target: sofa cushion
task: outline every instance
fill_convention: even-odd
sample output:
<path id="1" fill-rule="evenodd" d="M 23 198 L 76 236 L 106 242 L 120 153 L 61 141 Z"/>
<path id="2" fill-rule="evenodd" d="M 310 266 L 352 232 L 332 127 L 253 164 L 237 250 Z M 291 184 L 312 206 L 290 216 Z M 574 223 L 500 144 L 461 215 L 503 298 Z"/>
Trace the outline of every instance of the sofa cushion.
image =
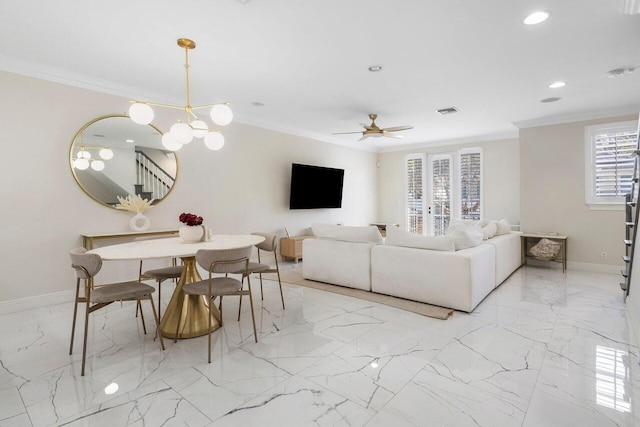
<path id="1" fill-rule="evenodd" d="M 341 226 L 330 224 L 312 224 L 311 228 L 314 235 L 320 238 L 335 240 L 352 242 L 373 243 L 380 244 L 384 242 L 377 226 Z"/>
<path id="2" fill-rule="evenodd" d="M 507 219 L 501 219 L 500 221 L 496 222 L 497 228 L 496 236 L 507 234 L 511 232 L 511 226 Z"/>
<path id="3" fill-rule="evenodd" d="M 494 246 L 496 250 L 496 262 L 495 260 L 496 270 L 495 277 L 496 281 L 495 285 L 496 287 L 509 277 L 515 270 L 519 268 L 522 262 L 521 257 L 521 233 L 517 232 L 512 232 L 495 237 L 484 242 L 484 244 Z"/>
<path id="4" fill-rule="evenodd" d="M 385 245 L 415 248 L 422 249 L 427 249 L 443 251 L 455 251 L 454 238 L 444 236 L 440 237 L 432 236 L 425 236 L 417 235 L 394 226 L 395 227 L 387 227 Z"/>
<path id="5" fill-rule="evenodd" d="M 496 235 L 497 231 L 497 223 L 494 221 L 490 221 L 484 226 L 482 226 L 483 238 L 483 240 L 487 240 L 492 238 Z"/>
<path id="6" fill-rule="evenodd" d="M 489 245 L 482 245 L 462 251 L 450 252 L 421 250 L 385 245 L 373 246 L 371 252 L 371 263 L 372 291 L 374 292 L 470 312 L 495 288 L 495 249 Z"/>
<path id="7" fill-rule="evenodd" d="M 459 221 L 452 221 L 446 232 L 446 236 L 454 239 L 455 250 L 460 250 L 474 247 L 482 243 L 483 237 L 483 233 L 482 229 L 477 222 L 473 221 L 457 220 Z"/>

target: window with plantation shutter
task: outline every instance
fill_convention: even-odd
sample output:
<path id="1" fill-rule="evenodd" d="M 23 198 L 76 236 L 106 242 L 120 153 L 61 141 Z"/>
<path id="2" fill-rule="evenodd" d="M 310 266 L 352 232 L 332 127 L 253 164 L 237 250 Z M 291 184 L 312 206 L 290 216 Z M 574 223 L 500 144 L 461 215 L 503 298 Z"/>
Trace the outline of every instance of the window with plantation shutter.
<path id="1" fill-rule="evenodd" d="M 452 175 L 453 169 L 452 167 L 453 155 L 449 153 L 443 154 L 433 154 L 429 155 L 430 169 L 430 198 L 428 213 L 430 217 L 429 228 L 429 234 L 436 236 L 443 236 L 449 226 L 452 214 Z"/>
<path id="2" fill-rule="evenodd" d="M 622 209 L 624 202 L 624 196 L 631 191 L 638 134 L 638 122 L 632 122 L 622 122 L 590 126 L 585 128 L 585 153 L 586 169 L 585 201 L 593 209 Z"/>
<path id="3" fill-rule="evenodd" d="M 477 150 L 475 151 L 462 151 L 460 155 L 460 218 L 464 220 L 481 220 L 482 196 L 482 171 L 481 152 Z"/>
<path id="4" fill-rule="evenodd" d="M 425 156 L 420 154 L 407 156 L 406 161 L 406 202 L 407 230 L 413 233 L 422 235 L 424 232 L 424 176 Z"/>

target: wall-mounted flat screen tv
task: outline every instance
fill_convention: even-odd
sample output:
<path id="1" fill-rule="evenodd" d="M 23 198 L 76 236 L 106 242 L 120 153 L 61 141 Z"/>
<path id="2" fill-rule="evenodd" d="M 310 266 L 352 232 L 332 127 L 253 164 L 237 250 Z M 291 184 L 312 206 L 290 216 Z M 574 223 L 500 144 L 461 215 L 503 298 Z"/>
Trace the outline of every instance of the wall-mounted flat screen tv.
<path id="1" fill-rule="evenodd" d="M 292 163 L 291 173 L 290 209 L 340 208 L 341 208 L 343 187 L 344 169 L 339 169 Z"/>

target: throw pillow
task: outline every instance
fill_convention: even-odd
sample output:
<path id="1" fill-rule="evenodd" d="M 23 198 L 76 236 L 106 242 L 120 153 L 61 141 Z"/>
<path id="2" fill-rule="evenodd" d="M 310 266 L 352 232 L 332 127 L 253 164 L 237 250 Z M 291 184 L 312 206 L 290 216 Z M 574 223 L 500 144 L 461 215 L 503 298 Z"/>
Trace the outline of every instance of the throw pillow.
<path id="1" fill-rule="evenodd" d="M 492 221 L 488 219 L 483 219 L 478 222 L 478 223 L 480 226 L 484 228 L 486 226 Z"/>
<path id="2" fill-rule="evenodd" d="M 496 235 L 498 228 L 497 224 L 495 221 L 491 221 L 486 224 L 486 225 L 482 227 L 483 236 L 483 240 L 487 240 L 492 238 Z"/>
<path id="3" fill-rule="evenodd" d="M 496 223 L 497 227 L 497 230 L 496 235 L 501 235 L 510 233 L 511 229 L 511 225 L 509 224 L 508 220 L 504 219 L 502 219 Z"/>
<path id="4" fill-rule="evenodd" d="M 454 238 L 442 236 L 441 237 L 431 236 L 420 236 L 394 226 L 387 228 L 387 233 L 385 243 L 385 245 L 406 247 L 422 249 L 426 249 L 444 251 L 455 251 Z"/>
<path id="5" fill-rule="evenodd" d="M 377 226 L 341 226 L 330 224 L 312 224 L 311 228 L 314 235 L 320 238 L 361 243 L 374 243 L 379 244 L 384 242 Z"/>
<path id="6" fill-rule="evenodd" d="M 446 232 L 446 236 L 454 239 L 454 245 L 456 250 L 460 250 L 477 246 L 482 243 L 483 237 L 483 233 L 482 229 L 476 221 L 453 221 Z"/>

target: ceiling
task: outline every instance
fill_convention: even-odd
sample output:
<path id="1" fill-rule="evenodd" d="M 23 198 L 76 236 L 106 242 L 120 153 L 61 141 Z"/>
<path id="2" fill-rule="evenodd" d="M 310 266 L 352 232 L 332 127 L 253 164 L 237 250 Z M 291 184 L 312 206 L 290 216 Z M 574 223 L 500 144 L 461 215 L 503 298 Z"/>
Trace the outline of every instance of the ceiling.
<path id="1" fill-rule="evenodd" d="M 230 101 L 237 121 L 363 149 L 384 151 L 412 145 L 516 137 L 518 127 L 640 111 L 640 70 L 609 79 L 608 70 L 640 66 L 640 14 L 623 14 L 624 0 L 443 0 L 306 0 L 182 0 L 112 0 L 104 3 L 79 0 L 40 1 L 28 0 L 4 5 L 0 38 L 0 69 L 144 100 L 184 104 L 184 53 L 175 43 L 180 36 L 194 39 L 198 47 L 190 53 L 192 104 Z M 357 142 L 359 135 L 333 136 L 333 132 L 358 131 L 369 113 L 378 113 L 378 126 L 413 125 L 415 129 L 403 132 L 404 140 L 378 138 Z M 536 9 L 552 12 L 546 23 L 526 27 L 521 20 Z M 461 112 L 443 117 L 434 110 L 454 106 Z M 560 80 L 568 82 L 564 88 L 550 89 L 548 84 Z M 367 69 L 374 64 L 383 65 L 383 70 L 374 74 Z M 562 97 L 555 103 L 541 103 L 542 98 Z M 259 108 L 251 104 L 257 101 L 265 104 Z"/>

